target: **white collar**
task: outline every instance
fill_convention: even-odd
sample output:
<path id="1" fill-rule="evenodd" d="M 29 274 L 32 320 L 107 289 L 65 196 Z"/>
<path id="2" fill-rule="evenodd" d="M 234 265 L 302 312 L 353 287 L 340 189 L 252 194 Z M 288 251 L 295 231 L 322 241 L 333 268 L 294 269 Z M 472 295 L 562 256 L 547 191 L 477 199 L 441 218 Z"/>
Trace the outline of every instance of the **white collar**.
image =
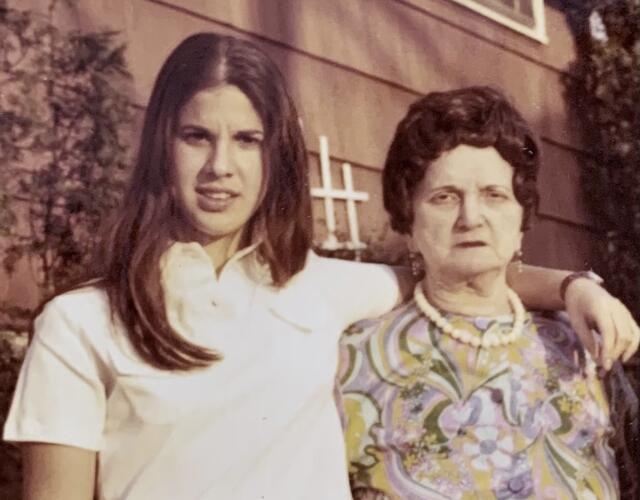
<path id="1" fill-rule="evenodd" d="M 213 264 L 203 247 L 197 243 L 188 243 L 176 242 L 170 246 L 161 259 L 161 280 L 167 312 L 171 318 L 180 310 L 184 315 L 188 311 L 193 313 L 210 311 L 212 297 L 216 295 L 217 278 Z M 272 293 L 268 294 L 266 306 L 277 316 L 303 330 L 311 331 L 314 326 L 322 323 L 333 316 L 324 294 L 328 292 L 317 285 L 317 274 L 323 272 L 318 256 L 310 250 L 305 268 L 307 272 L 296 274 L 283 288 L 272 288 Z M 271 277 L 268 265 L 259 263 L 256 250 L 259 242 L 239 251 L 227 262 L 226 266 L 242 264 L 242 270 L 248 278 L 257 285 L 271 285 Z"/>

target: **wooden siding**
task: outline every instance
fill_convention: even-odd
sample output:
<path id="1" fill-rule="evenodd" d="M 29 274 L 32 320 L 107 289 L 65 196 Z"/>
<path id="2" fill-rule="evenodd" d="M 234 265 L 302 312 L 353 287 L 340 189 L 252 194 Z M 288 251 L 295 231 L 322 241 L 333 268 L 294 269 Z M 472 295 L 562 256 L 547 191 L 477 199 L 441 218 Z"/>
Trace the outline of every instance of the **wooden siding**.
<path id="1" fill-rule="evenodd" d="M 489 84 L 503 88 L 541 136 L 545 160 L 540 177 L 540 222 L 525 240 L 525 260 L 544 265 L 581 268 L 590 260 L 593 235 L 589 216 L 580 197 L 578 161 L 582 147 L 563 98 L 562 78 L 574 56 L 573 42 L 562 13 L 546 8 L 549 44 L 541 44 L 446 0 L 93 0 L 80 2 L 75 10 L 59 11 L 59 24 L 90 30 L 111 29 L 121 30 L 134 80 L 133 96 L 143 108 L 160 65 L 177 42 L 193 32 L 208 30 L 245 37 L 261 45 L 281 67 L 301 114 L 312 159 L 312 181 L 318 186 L 316 158 L 318 133 L 328 136 L 335 169 L 341 160 L 354 164 L 355 189 L 370 191 L 372 200 L 358 205 L 362 237 L 376 242 L 387 239 L 396 250 L 400 240 L 390 232 L 382 209 L 378 174 L 396 124 L 412 101 L 425 92 L 475 84 Z M 322 239 L 322 205 L 314 203 L 318 240 Z M 46 0 L 21 0 L 20 7 L 46 5 Z"/>

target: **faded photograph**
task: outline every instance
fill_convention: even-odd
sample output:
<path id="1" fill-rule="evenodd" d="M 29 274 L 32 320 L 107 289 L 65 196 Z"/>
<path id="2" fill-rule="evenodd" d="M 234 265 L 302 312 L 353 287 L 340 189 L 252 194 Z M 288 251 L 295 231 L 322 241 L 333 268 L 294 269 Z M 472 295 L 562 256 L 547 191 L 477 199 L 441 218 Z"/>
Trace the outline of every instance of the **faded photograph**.
<path id="1" fill-rule="evenodd" d="M 640 4 L 633 0 L 0 0 L 0 425 L 0 498 L 34 500 L 127 500 L 552 499 L 640 499 L 640 327 L 640 139 Z"/>

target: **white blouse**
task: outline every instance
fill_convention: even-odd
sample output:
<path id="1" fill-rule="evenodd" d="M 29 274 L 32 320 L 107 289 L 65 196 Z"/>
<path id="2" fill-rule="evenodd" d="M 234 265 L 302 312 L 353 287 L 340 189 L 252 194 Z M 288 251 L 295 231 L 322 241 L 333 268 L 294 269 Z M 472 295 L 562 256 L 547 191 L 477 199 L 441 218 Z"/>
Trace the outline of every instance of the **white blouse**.
<path id="1" fill-rule="evenodd" d="M 26 356 L 4 431 L 5 440 L 55 443 L 95 450 L 99 453 L 98 491 L 100 499 L 196 499 L 335 500 L 351 498 L 340 422 L 334 398 L 338 338 L 345 327 L 358 319 L 380 315 L 393 307 L 400 297 L 395 276 L 388 267 L 322 258 L 310 253 L 305 268 L 282 289 L 269 285 L 268 269 L 259 265 L 252 247 L 236 254 L 218 276 L 201 245 L 175 243 L 162 259 L 162 278 L 169 321 L 178 332 L 193 342 L 215 349 L 224 358 L 204 369 L 185 372 L 160 371 L 143 362 L 132 349 L 120 324 L 112 321 L 105 292 L 95 287 L 87 287 L 58 296 L 50 301 L 36 321 L 35 336 Z"/>

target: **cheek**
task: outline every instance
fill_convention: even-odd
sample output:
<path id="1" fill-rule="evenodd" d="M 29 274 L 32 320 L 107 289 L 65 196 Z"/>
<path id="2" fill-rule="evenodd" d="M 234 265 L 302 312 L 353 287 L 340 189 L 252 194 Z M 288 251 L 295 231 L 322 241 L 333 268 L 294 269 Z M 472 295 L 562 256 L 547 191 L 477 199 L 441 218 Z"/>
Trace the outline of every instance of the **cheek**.
<path id="1" fill-rule="evenodd" d="M 424 234 L 433 238 L 439 238 L 451 233 L 455 224 L 457 215 L 454 210 L 441 207 L 434 208 L 433 206 L 423 206 L 418 210 L 414 210 L 414 229 Z"/>
<path id="2" fill-rule="evenodd" d="M 423 255 L 428 255 L 437 254 L 439 248 L 447 248 L 453 225 L 450 219 L 446 214 L 436 213 L 429 211 L 423 210 L 419 212 L 415 212 L 415 218 L 412 233 L 414 244 Z"/>
<path id="3" fill-rule="evenodd" d="M 518 206 L 501 215 L 495 236 L 499 245 L 505 254 L 511 254 L 520 248 L 523 234 L 522 233 L 522 209 Z"/>
<path id="4" fill-rule="evenodd" d="M 188 155 L 184 148 L 174 147 L 171 164 L 170 172 L 172 181 L 174 185 L 178 186 L 185 182 L 189 176 L 190 170 L 189 166 Z"/>
<path id="5" fill-rule="evenodd" d="M 183 144 L 174 147 L 172 152 L 173 156 L 171 163 L 172 167 L 170 169 L 171 181 L 174 187 L 183 190 L 192 190 L 195 184 L 197 184 L 198 178 L 207 160 L 207 152 Z"/>
<path id="6" fill-rule="evenodd" d="M 268 175 L 262 161 L 262 155 L 260 154 L 249 157 L 245 163 L 243 184 L 248 188 L 256 199 L 256 206 L 262 203 L 265 197 L 268 186 Z"/>
<path id="7" fill-rule="evenodd" d="M 184 200 L 192 190 L 191 188 L 193 176 L 191 176 L 188 170 L 177 165 L 174 165 L 170 172 L 170 180 L 172 188 L 173 197 Z"/>

